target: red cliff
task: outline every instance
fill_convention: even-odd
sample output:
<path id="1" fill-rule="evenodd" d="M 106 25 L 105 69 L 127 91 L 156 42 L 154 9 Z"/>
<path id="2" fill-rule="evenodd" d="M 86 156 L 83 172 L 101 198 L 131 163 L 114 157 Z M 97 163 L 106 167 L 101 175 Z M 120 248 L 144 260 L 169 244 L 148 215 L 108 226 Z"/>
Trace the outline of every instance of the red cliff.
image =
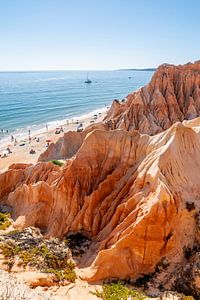
<path id="1" fill-rule="evenodd" d="M 173 124 L 178 121 L 182 121 L 185 119 L 192 119 L 200 115 L 200 61 L 193 64 L 191 63 L 184 65 L 175 66 L 166 64 L 162 65 L 157 69 L 148 85 L 127 96 L 127 101 L 121 103 L 114 101 L 112 106 L 105 120 L 109 129 L 114 129 L 119 128 L 130 131 L 131 130 L 138 130 L 142 133 L 155 134 L 167 129 Z"/>

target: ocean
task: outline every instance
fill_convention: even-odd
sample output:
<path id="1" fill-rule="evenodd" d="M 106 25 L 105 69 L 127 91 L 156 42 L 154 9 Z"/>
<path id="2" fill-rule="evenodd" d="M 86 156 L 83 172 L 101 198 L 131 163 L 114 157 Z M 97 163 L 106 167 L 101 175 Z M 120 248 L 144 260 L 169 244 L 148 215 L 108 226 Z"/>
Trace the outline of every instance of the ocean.
<path id="1" fill-rule="evenodd" d="M 29 130 L 34 131 L 40 130 L 48 124 L 48 126 L 55 125 L 59 122 L 82 116 L 111 104 L 114 99 L 122 99 L 130 93 L 149 82 L 153 73 L 152 71 L 89 71 L 89 77 L 92 81 L 91 85 L 85 83 L 87 75 L 87 71 L 41 71 L 39 72 L 0 72 L 0 140 L 7 138 L 12 134 L 17 136 Z"/>

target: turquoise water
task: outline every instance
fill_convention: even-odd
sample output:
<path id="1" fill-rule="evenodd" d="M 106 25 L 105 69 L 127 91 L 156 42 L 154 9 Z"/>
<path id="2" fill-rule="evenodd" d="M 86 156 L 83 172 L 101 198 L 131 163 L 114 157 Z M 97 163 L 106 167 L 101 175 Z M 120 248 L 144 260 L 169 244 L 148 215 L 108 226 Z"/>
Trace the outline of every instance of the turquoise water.
<path id="1" fill-rule="evenodd" d="M 9 134 L 25 130 L 29 128 L 38 128 L 57 120 L 63 120 L 82 115 L 111 104 L 113 99 L 121 99 L 131 92 L 148 83 L 153 73 L 146 71 L 93 71 L 89 72 L 89 76 L 92 81 L 91 84 L 84 84 L 87 74 L 85 71 L 63 71 L 53 72 L 0 72 L 0 129 L 9 130 Z M 8 134 L 0 132 L 0 140 Z"/>

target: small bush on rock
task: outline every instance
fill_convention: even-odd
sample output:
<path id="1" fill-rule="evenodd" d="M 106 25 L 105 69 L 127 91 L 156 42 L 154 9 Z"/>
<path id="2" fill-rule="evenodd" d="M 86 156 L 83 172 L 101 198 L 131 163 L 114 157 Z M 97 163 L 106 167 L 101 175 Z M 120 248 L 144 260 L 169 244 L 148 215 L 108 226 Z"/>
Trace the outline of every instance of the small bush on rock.
<path id="1" fill-rule="evenodd" d="M 0 230 L 4 230 L 8 228 L 11 224 L 10 218 L 10 214 L 8 213 L 4 213 L 0 212 Z"/>
<path id="2" fill-rule="evenodd" d="M 74 269 L 75 265 L 71 259 L 71 253 L 65 241 L 63 241 L 56 239 L 44 240 L 41 234 L 36 229 L 32 228 L 28 228 L 23 230 L 10 232 L 2 235 L 2 239 L 0 242 L 0 253 L 4 256 L 4 260 L 3 264 L 7 266 L 7 267 L 10 272 L 14 264 L 16 264 L 24 269 L 28 266 L 41 271 L 51 273 L 55 275 L 55 281 L 62 285 L 65 281 L 75 282 L 76 276 Z"/>
<path id="3" fill-rule="evenodd" d="M 103 290 L 102 292 L 96 291 L 97 292 L 92 294 L 94 294 L 98 297 L 103 299 L 104 300 L 125 300 L 129 299 L 134 300 L 141 300 L 145 299 L 145 297 L 143 293 L 130 289 L 124 285 L 120 282 L 116 282 L 118 283 L 104 284 L 103 286 Z"/>
<path id="4" fill-rule="evenodd" d="M 58 160 L 51 160 L 52 163 L 56 165 L 61 167 L 64 163 Z"/>

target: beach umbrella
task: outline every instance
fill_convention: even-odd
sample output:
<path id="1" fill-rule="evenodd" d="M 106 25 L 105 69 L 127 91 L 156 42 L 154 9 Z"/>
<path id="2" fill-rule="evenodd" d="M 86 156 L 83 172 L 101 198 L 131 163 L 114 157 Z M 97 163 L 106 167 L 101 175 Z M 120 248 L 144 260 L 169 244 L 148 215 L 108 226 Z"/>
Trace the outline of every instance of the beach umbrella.
<path id="1" fill-rule="evenodd" d="M 49 139 L 47 139 L 46 142 L 51 142 L 51 140 Z"/>

